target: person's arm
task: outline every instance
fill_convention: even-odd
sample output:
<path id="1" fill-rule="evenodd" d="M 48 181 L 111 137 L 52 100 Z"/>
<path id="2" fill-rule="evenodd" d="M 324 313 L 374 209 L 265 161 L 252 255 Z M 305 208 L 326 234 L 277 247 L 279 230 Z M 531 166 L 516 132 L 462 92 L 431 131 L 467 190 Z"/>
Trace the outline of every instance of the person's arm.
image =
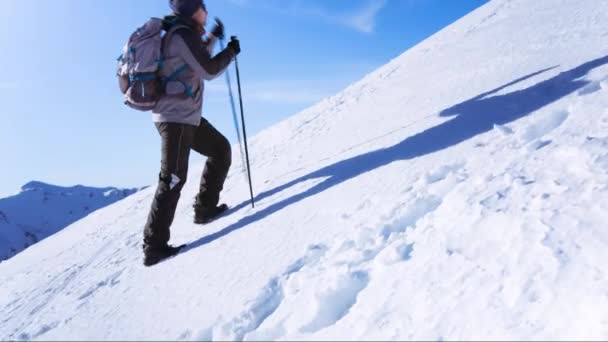
<path id="1" fill-rule="evenodd" d="M 215 19 L 215 24 L 211 31 L 205 36 L 205 41 L 207 45 L 207 49 L 210 54 L 213 54 L 213 50 L 217 41 L 219 40 L 223 40 L 225 35 L 225 29 L 223 23 L 220 19 L 216 17 Z"/>
<path id="2" fill-rule="evenodd" d="M 207 80 L 212 80 L 221 74 L 229 65 L 232 60 L 238 53 L 229 46 L 212 58 L 211 55 L 203 41 L 194 31 L 187 29 L 181 29 L 175 32 L 179 38 L 176 43 L 179 44 L 184 44 L 180 50 L 186 51 L 183 57 L 188 65 L 198 77 Z"/>
<path id="3" fill-rule="evenodd" d="M 212 53 L 213 55 L 213 51 L 216 44 L 218 40 L 219 39 L 211 34 L 209 34 L 203 39 L 205 47 L 211 56 Z"/>

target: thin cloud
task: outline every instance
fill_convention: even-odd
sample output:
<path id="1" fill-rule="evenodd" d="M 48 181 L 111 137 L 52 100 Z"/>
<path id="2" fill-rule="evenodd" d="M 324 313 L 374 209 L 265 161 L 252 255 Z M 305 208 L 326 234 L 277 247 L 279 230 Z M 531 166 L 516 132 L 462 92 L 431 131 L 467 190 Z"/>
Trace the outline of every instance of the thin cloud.
<path id="1" fill-rule="evenodd" d="M 236 6 L 262 6 L 268 10 L 284 14 L 295 15 L 303 15 L 309 17 L 315 17 L 327 22 L 344 26 L 366 34 L 372 33 L 376 25 L 378 15 L 387 4 L 387 0 L 368 0 L 363 7 L 348 11 L 346 13 L 342 12 L 332 11 L 324 7 L 319 4 L 315 4 L 311 1 L 294 0 L 268 1 L 252 3 L 250 0 L 227 0 Z"/>
<path id="2" fill-rule="evenodd" d="M 367 6 L 359 10 L 356 14 L 346 17 L 342 19 L 344 24 L 361 32 L 366 33 L 371 33 L 375 30 L 377 16 L 380 12 L 386 5 L 386 1 L 384 0 L 382 1 L 374 1 L 370 2 Z"/>

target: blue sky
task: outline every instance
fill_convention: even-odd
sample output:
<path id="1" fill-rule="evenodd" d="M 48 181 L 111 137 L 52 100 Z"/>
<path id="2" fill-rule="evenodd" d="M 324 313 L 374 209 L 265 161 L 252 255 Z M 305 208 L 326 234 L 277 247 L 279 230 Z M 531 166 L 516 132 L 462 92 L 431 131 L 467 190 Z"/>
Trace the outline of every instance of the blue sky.
<path id="1" fill-rule="evenodd" d="M 4 67 L 0 87 L 1 112 L 0 139 L 3 180 L 0 184 L 0 197 L 17 192 L 20 186 L 33 179 L 60 185 L 74 185 L 134 187 L 155 184 L 159 166 L 159 138 L 148 113 L 133 111 L 123 105 L 115 76 L 116 58 L 129 34 L 150 17 L 168 14 L 168 0 L 30 0 L 2 0 L 0 7 L 0 61 Z M 249 136 L 341 90 L 399 55 L 409 48 L 487 1 L 477 0 L 206 0 L 210 16 L 219 16 L 226 25 L 227 34 L 239 36 L 243 52 L 239 58 Z M 204 116 L 234 142 L 235 138 L 225 81 L 222 77 L 206 85 Z M 196 154 L 191 161 L 196 163 L 204 160 Z"/>

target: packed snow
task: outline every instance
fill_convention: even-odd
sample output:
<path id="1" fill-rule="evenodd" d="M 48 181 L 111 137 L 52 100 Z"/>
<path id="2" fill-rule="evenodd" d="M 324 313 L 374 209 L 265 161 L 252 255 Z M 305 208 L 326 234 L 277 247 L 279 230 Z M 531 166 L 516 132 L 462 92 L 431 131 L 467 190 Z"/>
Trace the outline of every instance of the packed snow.
<path id="1" fill-rule="evenodd" d="M 340 93 L 256 135 L 250 145 L 257 207 L 251 208 L 238 154 L 221 199 L 232 205 L 231 213 L 208 226 L 193 225 L 192 199 L 196 193 L 203 160 L 193 166 L 172 227 L 172 244 L 190 243 L 185 252 L 151 268 L 142 267 L 141 233 L 155 189 L 144 190 L 106 209 L 100 210 L 0 265 L 0 339 L 47 340 L 490 340 L 555 339 L 569 340 L 608 339 L 608 119 L 608 1 L 589 0 L 493 0 Z"/>
<path id="2" fill-rule="evenodd" d="M 98 209 L 103 208 L 125 198 L 138 191 L 139 189 L 98 188 L 82 186 L 64 187 L 52 185 L 37 181 L 33 181 L 22 186 L 20 193 L 0 199 L 0 262 L 9 258 L 27 248 L 88 215 Z"/>

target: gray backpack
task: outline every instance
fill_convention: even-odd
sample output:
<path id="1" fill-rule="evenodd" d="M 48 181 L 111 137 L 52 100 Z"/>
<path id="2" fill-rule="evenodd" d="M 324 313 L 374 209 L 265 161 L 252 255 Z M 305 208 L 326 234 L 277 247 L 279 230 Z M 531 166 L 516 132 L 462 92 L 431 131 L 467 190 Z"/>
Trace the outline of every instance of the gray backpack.
<path id="1" fill-rule="evenodd" d="M 124 96 L 125 104 L 132 108 L 142 111 L 152 110 L 164 93 L 165 83 L 170 79 L 163 79 L 159 73 L 163 65 L 163 41 L 168 42 L 171 36 L 177 29 L 187 27 L 182 25 L 174 25 L 168 32 L 164 32 L 162 19 L 152 18 L 132 34 L 124 47 L 121 55 L 118 59 L 117 73 L 120 89 Z M 178 75 L 172 75 L 172 79 Z"/>

